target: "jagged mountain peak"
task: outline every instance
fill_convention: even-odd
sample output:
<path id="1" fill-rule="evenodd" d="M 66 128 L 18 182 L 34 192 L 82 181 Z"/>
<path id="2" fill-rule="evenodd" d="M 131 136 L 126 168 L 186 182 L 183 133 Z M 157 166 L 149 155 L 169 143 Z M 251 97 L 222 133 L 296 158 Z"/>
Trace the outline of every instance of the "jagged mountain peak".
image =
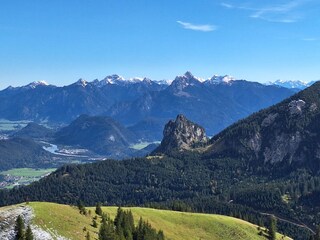
<path id="1" fill-rule="evenodd" d="M 82 78 L 81 78 L 73 84 L 70 85 L 75 85 L 84 87 L 85 88 L 88 84 L 89 82 Z"/>
<path id="2" fill-rule="evenodd" d="M 164 153 L 169 153 L 173 151 L 189 150 L 193 148 L 197 144 L 208 142 L 204 128 L 196 124 L 189 120 L 183 115 L 179 113 L 175 120 L 170 120 L 165 126 L 163 133 L 163 139 L 160 145 L 154 152 L 155 154 Z"/>
<path id="3" fill-rule="evenodd" d="M 181 76 L 177 76 L 172 82 L 170 86 L 175 92 L 183 92 L 183 89 L 189 86 L 196 86 L 201 84 L 200 79 L 193 76 L 191 72 L 186 72 L 185 74 Z"/>
<path id="4" fill-rule="evenodd" d="M 189 79 L 192 78 L 194 78 L 194 76 L 190 71 L 186 71 L 188 72 L 185 72 L 184 76 Z"/>
<path id="5" fill-rule="evenodd" d="M 123 82 L 126 80 L 123 77 L 116 74 L 111 74 L 113 75 L 109 75 L 105 77 L 105 78 L 100 81 L 98 80 L 94 82 L 95 85 L 100 87 L 110 84 L 120 84 L 118 83 Z"/>
<path id="6" fill-rule="evenodd" d="M 29 88 L 34 89 L 38 87 L 39 86 L 49 86 L 49 84 L 45 81 L 41 80 L 43 81 L 36 81 L 32 82 L 25 86 L 23 87 L 25 88 Z"/>
<path id="7" fill-rule="evenodd" d="M 103 81 L 107 82 L 111 84 L 113 84 L 117 82 L 118 81 L 125 81 L 125 79 L 123 77 L 116 74 L 111 74 L 113 75 L 109 75 L 104 78 Z"/>

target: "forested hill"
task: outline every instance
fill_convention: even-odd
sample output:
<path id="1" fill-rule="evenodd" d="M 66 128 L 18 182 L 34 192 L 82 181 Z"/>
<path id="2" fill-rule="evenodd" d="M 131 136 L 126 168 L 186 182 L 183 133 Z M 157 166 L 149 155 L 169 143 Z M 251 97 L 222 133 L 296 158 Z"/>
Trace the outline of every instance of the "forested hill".
<path id="1" fill-rule="evenodd" d="M 250 160 L 250 164 L 255 166 L 268 164 L 270 166 L 276 166 L 275 170 L 279 171 L 283 176 L 283 172 L 279 166 L 293 172 L 296 168 L 305 168 L 316 173 L 320 170 L 320 91 L 320 82 L 317 82 L 310 87 L 302 91 L 274 106 L 259 112 L 229 127 L 211 139 L 210 142 L 211 146 L 207 153 L 212 157 L 222 156 L 227 157 L 246 158 Z"/>
<path id="2" fill-rule="evenodd" d="M 62 144 L 72 146 L 78 146 L 89 149 L 94 152 L 106 155 L 104 156 L 121 157 L 128 156 L 130 151 L 129 147 L 131 143 L 136 143 L 138 138 L 135 134 L 126 128 L 116 121 L 108 117 L 82 115 L 74 121 L 69 125 L 59 130 L 55 135 L 55 143 Z"/>
<path id="3" fill-rule="evenodd" d="M 302 221 L 312 227 L 314 223 L 320 222 L 316 215 L 308 209 L 296 210 L 300 205 L 299 201 L 311 191 L 320 188 L 320 179 L 304 173 L 297 173 L 281 179 L 271 179 L 265 176 L 259 176 L 247 170 L 247 165 L 237 159 L 203 159 L 197 154 L 189 154 L 183 155 L 179 154 L 179 158 L 163 156 L 158 158 L 136 159 L 121 161 L 115 161 L 109 160 L 93 164 L 64 166 L 49 176 L 26 187 L 0 192 L 0 204 L 4 205 L 26 201 L 46 201 L 71 204 L 75 204 L 81 200 L 86 204 L 91 205 L 101 201 L 106 205 L 140 205 L 151 204 L 155 207 L 174 209 L 180 205 L 177 209 L 202 212 L 217 213 L 239 217 L 257 224 L 265 222 L 266 216 L 262 216 L 259 212 L 273 212 L 295 223 Z M 290 236 L 296 236 L 302 232 L 310 234 L 308 230 L 298 228 L 294 225 L 279 222 L 280 230 Z M 290 199 L 289 205 L 281 199 L 286 193 Z M 307 185 L 306 193 L 299 193 L 302 185 Z M 307 186 L 313 181 L 313 189 Z M 184 204 L 175 204 L 178 199 Z M 292 208 L 296 209 L 293 215 Z M 312 221 L 308 216 L 313 216 Z"/>
<path id="4" fill-rule="evenodd" d="M 55 165 L 52 154 L 44 150 L 39 144 L 32 140 L 18 137 L 12 137 L 14 138 L 0 140 L 0 171 L 6 170 L 14 168 L 29 167 L 37 168 L 44 167 L 51 167 Z"/>

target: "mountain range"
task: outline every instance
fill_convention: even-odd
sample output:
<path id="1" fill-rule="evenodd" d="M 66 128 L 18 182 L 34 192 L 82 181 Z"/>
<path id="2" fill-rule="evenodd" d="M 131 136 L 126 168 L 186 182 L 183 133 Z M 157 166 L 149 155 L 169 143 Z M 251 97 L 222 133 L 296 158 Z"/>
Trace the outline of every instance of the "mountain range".
<path id="1" fill-rule="evenodd" d="M 162 130 L 165 123 L 180 113 L 185 115 L 190 119 L 204 127 L 209 135 L 215 134 L 231 124 L 261 109 L 272 105 L 294 94 L 297 90 L 272 85 L 268 86 L 259 83 L 236 79 L 229 76 L 214 76 L 206 81 L 196 77 L 187 71 L 184 75 L 176 77 L 173 81 L 154 81 L 146 78 L 126 80 L 117 75 L 108 76 L 102 80 L 96 80 L 89 82 L 82 79 L 70 85 L 62 87 L 53 86 L 44 82 L 35 82 L 22 87 L 9 87 L 4 90 L 0 91 L 0 118 L 11 120 L 28 120 L 49 125 L 59 126 L 68 124 L 83 114 L 94 116 L 108 116 L 135 131 L 140 139 L 151 141 L 160 140 L 162 136 Z"/>
<path id="2" fill-rule="evenodd" d="M 267 83 L 270 85 L 274 85 L 283 87 L 291 89 L 295 89 L 302 90 L 310 86 L 317 81 L 303 82 L 305 81 L 295 80 L 275 80 L 277 81 Z"/>

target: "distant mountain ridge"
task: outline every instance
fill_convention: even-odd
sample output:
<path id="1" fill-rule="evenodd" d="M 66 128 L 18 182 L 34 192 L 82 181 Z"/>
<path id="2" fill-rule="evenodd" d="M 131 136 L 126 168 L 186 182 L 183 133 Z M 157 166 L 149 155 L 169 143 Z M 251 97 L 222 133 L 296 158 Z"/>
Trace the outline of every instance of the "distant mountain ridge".
<path id="1" fill-rule="evenodd" d="M 153 80 L 149 78 L 145 77 L 141 78 L 139 77 L 129 78 L 127 79 L 117 74 L 113 74 L 107 76 L 101 80 L 95 79 L 92 81 L 88 81 L 82 78 L 75 82 L 64 86 L 64 87 L 76 84 L 85 87 L 88 85 L 93 85 L 97 86 L 102 87 L 109 84 L 120 85 L 125 85 L 139 83 L 143 83 L 148 84 L 155 83 L 159 85 L 170 85 L 174 80 Z M 235 78 L 228 75 L 221 75 L 223 76 L 215 75 L 211 78 L 205 79 L 199 78 L 194 76 L 189 70 L 183 75 L 178 77 L 186 76 L 188 78 L 193 78 L 200 82 L 214 83 L 217 84 L 222 83 L 226 83 L 230 81 L 240 80 Z M 24 86 L 20 86 L 14 87 L 10 86 L 6 89 L 33 88 L 40 86 L 47 86 L 60 87 L 55 85 L 50 84 L 43 80 L 41 81 L 35 81 L 28 84 Z"/>
<path id="2" fill-rule="evenodd" d="M 277 80 L 273 82 L 270 82 L 267 84 L 279 86 L 291 89 L 295 89 L 302 90 L 310 86 L 317 81 L 312 81 L 308 82 L 297 80 Z"/>
<path id="3" fill-rule="evenodd" d="M 88 81 L 81 79 L 74 83 L 63 87 L 54 86 L 44 82 L 35 82 L 23 87 L 10 87 L 0 92 L 0 116 L 5 119 L 12 120 L 28 120 L 40 123 L 45 123 L 57 125 L 68 124 L 83 114 L 94 116 L 109 116 L 129 128 L 141 130 L 138 134 L 143 140 L 152 141 L 161 139 L 163 126 L 169 120 L 181 113 L 204 127 L 209 135 L 213 135 L 238 120 L 245 117 L 254 112 L 274 104 L 293 94 L 297 91 L 276 86 L 266 86 L 260 83 L 237 80 L 229 76 L 215 76 L 206 80 L 196 77 L 187 71 L 184 75 L 178 76 L 172 81 L 154 81 L 147 78 L 136 78 L 127 80 L 116 74 L 108 76 L 101 80 Z M 142 125 L 147 122 L 147 127 Z"/>

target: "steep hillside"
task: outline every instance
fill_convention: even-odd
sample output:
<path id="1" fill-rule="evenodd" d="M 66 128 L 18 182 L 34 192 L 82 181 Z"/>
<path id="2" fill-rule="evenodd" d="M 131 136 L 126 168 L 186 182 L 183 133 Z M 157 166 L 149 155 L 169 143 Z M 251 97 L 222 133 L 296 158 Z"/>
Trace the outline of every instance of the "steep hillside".
<path id="1" fill-rule="evenodd" d="M 132 211 L 136 225 L 141 217 L 147 221 L 158 230 L 163 229 L 166 239 L 177 240 L 201 239 L 222 240 L 226 239 L 235 240 L 245 240 L 249 239 L 254 240 L 265 239 L 265 236 L 259 235 L 259 231 L 256 226 L 247 222 L 238 219 L 220 215 L 200 214 L 178 212 L 134 207 L 136 208 L 124 208 Z M 76 207 L 42 202 L 32 202 L 27 205 L 23 204 L 15 206 L 0 208 L 1 217 L 0 224 L 5 229 L 8 227 L 4 221 L 9 222 L 14 221 L 18 214 L 22 215 L 27 219 L 27 223 L 31 224 L 37 240 L 40 239 L 49 239 L 49 236 L 56 237 L 65 238 L 73 240 L 85 239 L 85 236 L 89 231 L 92 239 L 97 237 L 98 228 L 91 227 L 93 217 L 95 217 L 94 208 L 89 208 L 92 214 L 87 216 L 81 215 Z M 115 218 L 117 207 L 103 207 L 102 210 L 110 215 L 111 219 Z M 2 234 L 6 234 L 7 230 L 0 234 L 1 239 L 7 239 Z M 291 239 L 289 238 L 283 238 L 279 234 L 277 239 Z"/>
<path id="2" fill-rule="evenodd" d="M 320 169 L 320 129 L 319 125 L 320 119 L 320 81 L 305 90 L 274 106 L 259 112 L 229 127 L 214 137 L 210 141 L 211 146 L 207 153 L 212 157 L 222 156 L 226 157 L 247 158 L 252 165 L 258 166 L 262 164 L 267 164 L 272 166 L 276 166 L 275 171 L 284 168 L 290 171 L 294 171 L 297 167 L 304 168 L 317 173 Z"/>

